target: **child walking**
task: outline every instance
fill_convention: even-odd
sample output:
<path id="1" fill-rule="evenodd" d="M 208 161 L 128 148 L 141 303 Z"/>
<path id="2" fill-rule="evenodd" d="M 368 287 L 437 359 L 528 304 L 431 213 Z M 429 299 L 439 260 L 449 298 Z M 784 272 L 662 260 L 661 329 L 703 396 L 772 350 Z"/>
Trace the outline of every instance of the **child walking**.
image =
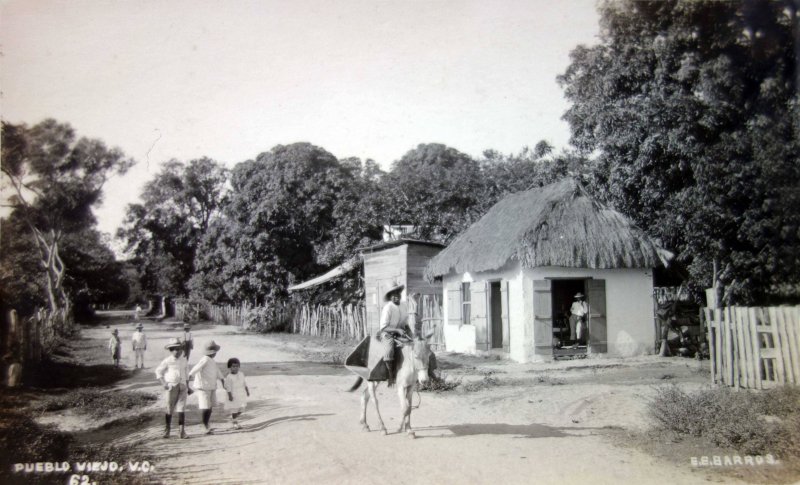
<path id="1" fill-rule="evenodd" d="M 111 355 L 112 361 L 115 366 L 118 366 L 121 356 L 121 342 L 118 335 L 118 330 L 114 329 L 108 345 Z"/>
<path id="2" fill-rule="evenodd" d="M 188 437 L 185 432 L 185 407 L 187 398 L 190 393 L 186 359 L 182 355 L 182 342 L 177 338 L 172 338 L 165 347 L 171 354 L 162 361 L 155 370 L 155 374 L 165 391 L 164 395 L 166 411 L 165 418 L 165 432 L 163 437 L 167 439 L 170 435 L 172 415 L 177 410 L 180 438 L 184 439 Z"/>
<path id="3" fill-rule="evenodd" d="M 228 400 L 225 404 L 225 409 L 231 411 L 232 424 L 234 429 L 242 429 L 238 423 L 237 418 L 244 410 L 246 406 L 246 400 L 249 395 L 249 390 L 247 386 L 244 373 L 240 371 L 241 364 L 238 358 L 232 358 L 228 360 L 227 365 L 229 372 L 224 381 L 224 387 L 228 394 Z"/>
<path id="4" fill-rule="evenodd" d="M 215 403 L 215 392 L 217 385 L 223 378 L 214 359 L 220 347 L 212 340 L 207 343 L 204 348 L 205 354 L 191 370 L 188 377 L 194 377 L 194 388 L 198 393 L 198 406 L 201 412 L 202 421 L 206 431 L 206 435 L 214 433 L 210 427 L 210 419 L 213 407 Z"/>
<path id="5" fill-rule="evenodd" d="M 144 368 L 144 356 L 147 346 L 147 340 L 143 330 L 143 323 L 138 323 L 135 331 L 132 337 L 132 349 L 135 355 L 135 368 Z"/>

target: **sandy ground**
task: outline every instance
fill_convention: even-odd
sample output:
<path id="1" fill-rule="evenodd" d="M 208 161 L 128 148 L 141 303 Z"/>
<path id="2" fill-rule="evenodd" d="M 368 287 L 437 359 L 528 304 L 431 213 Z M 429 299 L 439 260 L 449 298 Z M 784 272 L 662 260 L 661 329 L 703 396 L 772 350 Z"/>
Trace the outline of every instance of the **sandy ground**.
<path id="1" fill-rule="evenodd" d="M 689 388 L 707 384 L 707 364 L 685 359 L 662 359 L 652 356 L 629 359 L 589 359 L 525 365 L 498 360 L 439 353 L 444 373 L 451 379 L 478 381 L 489 375 L 500 384 L 473 392 L 421 393 L 421 405 L 411 416 L 417 439 L 395 432 L 399 422 L 399 404 L 395 391 L 381 385 L 378 392 L 382 415 L 391 434 L 384 436 L 377 430 L 375 408 L 369 408 L 368 420 L 374 431 L 362 432 L 359 424 L 360 392 L 345 392 L 355 379 L 344 367 L 303 361 L 301 349 L 287 337 L 246 334 L 225 326 L 203 326 L 193 329 L 196 348 L 190 359 L 190 366 L 200 358 L 199 346 L 212 338 L 222 347 L 216 359 L 223 370 L 228 357 L 240 358 L 252 396 L 240 421 L 244 429 L 234 431 L 221 406 L 215 409 L 212 419 L 215 435 L 203 435 L 195 396 L 189 396 L 187 419 L 189 439 L 161 439 L 163 422 L 159 407 L 147 409 L 155 417 L 140 429 L 103 430 L 115 443 L 142 443 L 157 459 L 152 477 L 165 483 L 210 484 L 297 484 L 302 483 L 365 484 L 592 483 L 683 484 L 721 481 L 706 470 L 691 467 L 688 455 L 683 466 L 675 466 L 633 449 L 613 444 L 620 430 L 640 430 L 647 427 L 646 402 L 659 384 L 676 381 Z M 168 338 L 180 335 L 180 326 L 167 323 L 145 323 L 149 343 L 145 369 L 117 385 L 118 389 L 160 392 L 152 371 L 167 352 L 163 348 Z M 123 365 L 133 367 L 129 345 L 132 323 L 117 324 L 123 341 Z M 49 419 L 67 429 L 88 425 L 62 416 Z M 107 339 L 109 329 L 84 329 L 83 337 Z"/>

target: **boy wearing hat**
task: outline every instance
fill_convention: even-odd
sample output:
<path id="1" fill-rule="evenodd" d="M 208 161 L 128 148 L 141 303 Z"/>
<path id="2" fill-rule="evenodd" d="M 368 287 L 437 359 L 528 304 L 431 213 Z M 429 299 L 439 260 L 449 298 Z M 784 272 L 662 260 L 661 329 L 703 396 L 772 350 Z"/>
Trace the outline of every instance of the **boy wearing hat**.
<path id="1" fill-rule="evenodd" d="M 583 300 L 584 295 L 580 292 L 575 295 L 570 311 L 571 314 L 569 318 L 570 330 L 570 338 L 576 346 L 579 340 L 584 337 L 584 329 L 586 316 L 589 311 L 588 304 Z"/>
<path id="2" fill-rule="evenodd" d="M 189 379 L 187 369 L 187 361 L 182 355 L 182 342 L 177 338 L 172 338 L 165 347 L 171 354 L 162 361 L 155 370 L 155 374 L 165 391 L 164 395 L 166 411 L 165 418 L 165 429 L 164 438 L 168 438 L 170 434 L 172 415 L 177 410 L 180 433 L 180 438 L 187 438 L 184 427 L 185 423 L 185 408 L 187 397 L 189 393 Z"/>
<path id="3" fill-rule="evenodd" d="M 384 306 L 381 313 L 380 328 L 378 335 L 379 339 L 382 343 L 384 352 L 383 358 L 388 374 L 388 386 L 394 385 L 394 354 L 396 345 L 395 338 L 403 334 L 411 335 L 411 331 L 408 325 L 408 314 L 406 306 L 401 304 L 400 300 L 404 285 L 396 285 L 387 291 L 384 298 L 387 302 Z"/>
<path id="4" fill-rule="evenodd" d="M 136 330 L 132 337 L 132 349 L 135 355 L 135 368 L 139 368 L 140 364 L 142 369 L 144 368 L 144 353 L 147 347 L 147 340 L 145 335 L 143 332 L 143 323 L 137 323 Z"/>
<path id="5" fill-rule="evenodd" d="M 193 338 L 190 330 L 191 328 L 189 324 L 185 323 L 183 327 L 184 332 L 183 337 L 183 352 L 185 357 L 188 363 L 190 354 L 193 349 Z"/>
<path id="6" fill-rule="evenodd" d="M 118 367 L 121 356 L 121 342 L 118 335 L 118 330 L 114 329 L 108 345 L 111 355 L 112 361 L 116 367 L 117 365 Z"/>
<path id="7" fill-rule="evenodd" d="M 201 411 L 202 419 L 203 424 L 206 430 L 206 434 L 213 434 L 210 425 L 210 418 L 215 401 L 215 392 L 218 382 L 222 381 L 223 377 L 218 368 L 214 358 L 220 348 L 212 339 L 204 347 L 204 355 L 190 371 L 188 376 L 194 378 L 194 388 L 198 393 L 198 406 Z"/>

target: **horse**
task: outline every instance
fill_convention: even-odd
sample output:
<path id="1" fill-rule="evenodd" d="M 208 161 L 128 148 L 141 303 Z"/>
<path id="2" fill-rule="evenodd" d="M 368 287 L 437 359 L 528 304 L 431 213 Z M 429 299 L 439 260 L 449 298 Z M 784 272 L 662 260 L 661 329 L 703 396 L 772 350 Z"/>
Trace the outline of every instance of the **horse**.
<path id="1" fill-rule="evenodd" d="M 397 432 L 406 432 L 411 439 L 415 437 L 411 427 L 410 417 L 412 408 L 412 395 L 416 382 L 425 383 L 429 378 L 429 362 L 433 354 L 429 348 L 428 339 L 435 333 L 431 329 L 426 335 L 413 337 L 403 336 L 395 339 L 400 345 L 399 351 L 395 353 L 396 364 L 399 368 L 396 377 L 397 391 L 401 407 L 401 422 Z M 380 413 L 379 406 L 375 389 L 380 381 L 368 381 L 366 386 L 362 392 L 360 422 L 363 431 L 370 431 L 366 418 L 367 406 L 371 396 L 374 403 L 381 431 L 384 435 L 388 434 Z M 348 392 L 352 392 L 359 388 L 364 379 L 360 375 Z"/>

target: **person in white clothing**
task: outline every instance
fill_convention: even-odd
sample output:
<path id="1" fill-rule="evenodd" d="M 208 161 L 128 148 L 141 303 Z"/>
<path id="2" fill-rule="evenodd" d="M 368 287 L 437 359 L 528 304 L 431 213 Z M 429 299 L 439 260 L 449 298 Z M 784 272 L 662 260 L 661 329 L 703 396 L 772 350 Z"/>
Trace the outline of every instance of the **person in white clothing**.
<path id="1" fill-rule="evenodd" d="M 244 410 L 246 406 L 246 401 L 250 394 L 246 382 L 244 373 L 240 371 L 241 364 L 238 358 L 232 358 L 228 360 L 227 365 L 229 372 L 224 381 L 224 387 L 228 394 L 228 400 L 225 404 L 225 409 L 231 411 L 232 424 L 234 429 L 241 429 L 238 423 L 237 418 Z"/>
<path id="2" fill-rule="evenodd" d="M 165 417 L 165 428 L 164 439 L 169 437 L 171 428 L 172 414 L 177 411 L 180 434 L 180 438 L 184 439 L 188 437 L 185 432 L 185 407 L 187 398 L 190 392 L 186 359 L 182 355 L 182 342 L 177 338 L 172 338 L 165 347 L 171 354 L 160 363 L 155 370 L 155 374 L 165 391 L 164 395 L 166 412 Z"/>
<path id="3" fill-rule="evenodd" d="M 569 318 L 570 330 L 570 338 L 574 344 L 578 344 L 581 340 L 585 338 L 586 328 L 586 319 L 589 312 L 588 304 L 583 300 L 584 295 L 580 292 L 575 295 L 570 311 L 571 314 Z"/>
<path id="4" fill-rule="evenodd" d="M 135 331 L 132 337 L 132 347 L 135 357 L 135 368 L 144 368 L 144 354 L 147 348 L 147 340 L 143 330 L 143 323 L 138 323 Z"/>
<path id="5" fill-rule="evenodd" d="M 394 382 L 394 356 L 396 344 L 395 339 L 401 335 L 411 335 L 411 330 L 408 324 L 408 312 L 405 304 L 400 301 L 404 285 L 397 285 L 386 291 L 384 299 L 388 301 L 384 306 L 381 313 L 380 328 L 378 334 L 378 338 L 382 342 L 384 353 L 383 358 L 388 374 L 388 385 L 392 386 Z"/>
<path id="6" fill-rule="evenodd" d="M 223 378 L 214 359 L 220 348 L 213 340 L 207 343 L 204 348 L 205 355 L 198 362 L 189 372 L 189 377 L 194 379 L 193 385 L 198 394 L 198 406 L 201 412 L 202 420 L 204 426 L 206 430 L 206 434 L 212 434 L 212 430 L 210 427 L 210 419 L 213 407 L 215 403 L 215 394 L 218 384 Z"/>

